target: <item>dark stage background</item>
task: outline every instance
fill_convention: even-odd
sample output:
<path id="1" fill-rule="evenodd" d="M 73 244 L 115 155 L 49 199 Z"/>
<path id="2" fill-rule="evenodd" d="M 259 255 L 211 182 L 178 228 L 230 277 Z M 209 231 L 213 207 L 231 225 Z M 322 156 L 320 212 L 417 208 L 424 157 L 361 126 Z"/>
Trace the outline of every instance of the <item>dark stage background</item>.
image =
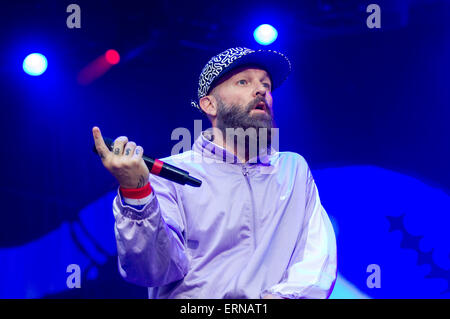
<path id="1" fill-rule="evenodd" d="M 118 186 L 92 151 L 92 126 L 97 125 L 107 137 L 126 135 L 143 146 L 147 154 L 157 158 L 167 157 L 178 140 L 170 140 L 174 128 L 185 127 L 194 135 L 194 120 L 203 119 L 203 129 L 209 127 L 207 120 L 190 105 L 201 69 L 211 56 L 233 46 L 245 46 L 256 49 L 264 48 L 253 40 L 253 29 L 263 23 L 270 23 L 278 29 L 278 40 L 265 48 L 283 51 L 291 59 L 293 71 L 285 84 L 274 92 L 274 113 L 280 132 L 280 151 L 296 151 L 307 160 L 314 174 L 323 205 L 332 219 L 338 240 L 339 276 L 332 298 L 448 298 L 450 279 L 449 239 L 450 187 L 450 95 L 450 1 L 438 0 L 346 1 L 328 0 L 288 1 L 197 2 L 179 1 L 2 1 L 1 18 L 2 54 L 0 96 L 1 155 L 0 298 L 146 298 L 146 289 L 126 283 L 118 274 L 113 230 L 112 199 Z M 109 49 L 116 49 L 121 55 L 120 62 L 91 84 L 82 86 L 76 81 L 79 71 Z M 48 58 L 48 69 L 42 76 L 32 77 L 22 71 L 24 56 L 38 51 Z M 381 7 L 381 29 L 368 29 L 366 6 L 375 2 Z M 66 7 L 73 2 L 81 7 L 81 29 L 68 29 Z M 83 275 L 81 288 L 67 289 L 68 264 L 79 264 Z M 370 264 L 380 265 L 381 288 L 369 288 L 366 281 Z"/>

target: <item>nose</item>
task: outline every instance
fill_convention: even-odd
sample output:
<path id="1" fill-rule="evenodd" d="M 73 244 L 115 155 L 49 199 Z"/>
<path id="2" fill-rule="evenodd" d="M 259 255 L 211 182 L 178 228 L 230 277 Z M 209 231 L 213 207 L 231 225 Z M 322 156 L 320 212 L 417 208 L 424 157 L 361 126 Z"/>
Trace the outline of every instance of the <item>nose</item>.
<path id="1" fill-rule="evenodd" d="M 268 88 L 264 86 L 264 84 L 263 83 L 259 83 L 255 89 L 254 91 L 254 95 L 255 97 L 259 95 L 263 97 L 265 97 L 268 90 Z"/>

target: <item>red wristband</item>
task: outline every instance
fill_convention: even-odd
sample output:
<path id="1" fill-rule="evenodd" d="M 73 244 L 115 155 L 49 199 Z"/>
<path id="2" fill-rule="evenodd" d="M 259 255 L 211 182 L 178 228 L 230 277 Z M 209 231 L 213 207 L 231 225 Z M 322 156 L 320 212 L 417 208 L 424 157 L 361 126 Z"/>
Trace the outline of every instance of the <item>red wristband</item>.
<path id="1" fill-rule="evenodd" d="M 127 198 L 134 199 L 141 199 L 146 197 L 150 195 L 152 191 L 152 189 L 149 182 L 144 186 L 145 187 L 131 189 L 133 188 L 124 188 L 120 187 L 120 190 L 123 196 Z"/>

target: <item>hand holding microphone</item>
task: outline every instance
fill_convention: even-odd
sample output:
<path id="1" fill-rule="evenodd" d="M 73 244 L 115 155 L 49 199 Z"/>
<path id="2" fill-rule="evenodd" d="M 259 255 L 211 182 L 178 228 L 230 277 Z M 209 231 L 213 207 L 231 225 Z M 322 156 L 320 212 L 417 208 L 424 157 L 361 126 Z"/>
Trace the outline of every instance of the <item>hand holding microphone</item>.
<path id="1" fill-rule="evenodd" d="M 145 186 L 148 182 L 149 173 L 151 173 L 183 185 L 187 184 L 196 187 L 201 186 L 201 181 L 190 176 L 188 172 L 180 169 L 176 167 L 144 155 L 142 147 L 131 141 L 128 141 L 128 138 L 123 136 L 117 138 L 114 142 L 110 139 L 102 137 L 99 127 L 93 127 L 93 133 L 95 145 L 94 150 L 101 158 L 102 162 L 105 167 L 118 181 L 122 188 L 139 188 Z"/>

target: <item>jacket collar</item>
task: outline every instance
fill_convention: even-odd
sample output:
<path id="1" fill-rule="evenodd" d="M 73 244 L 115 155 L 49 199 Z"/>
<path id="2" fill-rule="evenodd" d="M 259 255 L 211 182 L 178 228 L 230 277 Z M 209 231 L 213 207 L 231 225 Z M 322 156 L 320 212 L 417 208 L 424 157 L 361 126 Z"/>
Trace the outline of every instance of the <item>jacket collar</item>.
<path id="1" fill-rule="evenodd" d="M 201 133 L 194 143 L 193 148 L 194 151 L 201 154 L 202 156 L 214 159 L 220 162 L 224 162 L 232 164 L 251 165 L 255 165 L 255 164 L 267 166 L 271 165 L 271 160 L 273 156 L 278 152 L 272 147 L 264 152 L 255 157 L 251 158 L 248 162 L 244 163 L 234 154 L 222 147 L 213 142 L 212 128 L 210 128 L 201 132 Z"/>

